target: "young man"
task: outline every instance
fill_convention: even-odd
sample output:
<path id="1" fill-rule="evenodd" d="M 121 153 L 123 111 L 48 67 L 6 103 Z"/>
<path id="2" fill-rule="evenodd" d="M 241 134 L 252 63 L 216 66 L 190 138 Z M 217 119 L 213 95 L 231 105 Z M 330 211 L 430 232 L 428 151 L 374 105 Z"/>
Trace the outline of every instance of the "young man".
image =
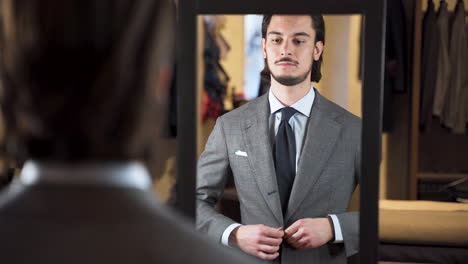
<path id="1" fill-rule="evenodd" d="M 152 192 L 150 176 L 141 162 L 158 133 L 165 107 L 164 91 L 172 68 L 171 48 L 173 44 L 174 11 L 165 0 L 5 0 L 1 2 L 0 27 L 0 68 L 2 84 L 0 101 L 10 154 L 26 161 L 19 178 L 0 194 L 0 262 L 5 263 L 222 263 L 246 263 L 246 260 L 213 243 L 208 242 L 183 221 L 157 202 Z"/>
<path id="2" fill-rule="evenodd" d="M 289 16 L 270 15 L 264 17 L 262 27 L 263 54 L 266 61 L 266 70 L 270 75 L 271 83 L 269 93 L 219 118 L 198 163 L 197 204 L 197 228 L 224 244 L 239 248 L 248 254 L 277 263 L 346 263 L 346 257 L 358 252 L 358 213 L 346 211 L 351 196 L 359 180 L 361 120 L 320 95 L 311 85 L 311 81 L 318 82 L 321 77 L 320 68 L 324 46 L 324 22 L 322 15 Z M 237 223 L 215 211 L 212 206 L 221 198 L 226 180 L 232 173 L 240 202 L 242 224 Z"/>

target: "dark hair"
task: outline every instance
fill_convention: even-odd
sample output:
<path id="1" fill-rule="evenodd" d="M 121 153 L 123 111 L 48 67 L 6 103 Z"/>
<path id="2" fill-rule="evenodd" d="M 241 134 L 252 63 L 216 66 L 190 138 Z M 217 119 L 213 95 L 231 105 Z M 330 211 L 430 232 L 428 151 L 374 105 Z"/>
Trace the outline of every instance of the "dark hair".
<path id="1" fill-rule="evenodd" d="M 321 40 L 324 45 L 325 43 L 325 25 L 324 20 L 322 15 L 310 15 L 312 21 L 312 25 L 311 25 L 314 30 L 316 34 L 315 39 L 315 43 Z M 315 82 L 319 82 L 322 76 L 321 73 L 321 67 L 323 60 L 323 51 L 319 59 L 313 63 L 311 73 L 311 81 Z M 262 38 L 266 38 L 267 30 L 271 20 L 273 14 L 267 14 L 263 16 L 262 27 L 261 32 L 262 30 Z M 265 66 L 261 73 L 263 81 L 267 81 L 266 78 L 268 79 L 268 86 L 270 81 L 270 73 L 267 63 L 265 59 Z"/>
<path id="2" fill-rule="evenodd" d="M 150 126 L 143 121 L 152 109 L 155 87 L 148 84 L 155 72 L 150 73 L 150 68 L 155 67 L 153 58 L 156 54 L 161 55 L 155 44 L 157 29 L 161 28 L 161 9 L 169 7 L 160 0 L 137 1 L 127 0 L 4 0 L 2 4 L 0 18 L 0 77 L 2 82 L 0 102 L 8 138 L 6 140 L 9 153 L 20 159 L 27 158 L 68 161 L 91 160 L 124 160 L 141 158 L 145 151 L 142 146 L 148 145 L 146 131 Z"/>

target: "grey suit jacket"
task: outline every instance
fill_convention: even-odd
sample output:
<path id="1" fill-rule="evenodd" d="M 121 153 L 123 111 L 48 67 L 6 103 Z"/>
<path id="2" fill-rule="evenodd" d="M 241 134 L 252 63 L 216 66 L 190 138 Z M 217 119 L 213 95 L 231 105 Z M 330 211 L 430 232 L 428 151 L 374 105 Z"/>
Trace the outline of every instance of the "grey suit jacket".
<path id="1" fill-rule="evenodd" d="M 465 33 L 465 9 L 463 1 L 459 1 L 454 12 L 453 22 L 451 26 L 450 51 L 451 75 L 447 100 L 446 104 L 447 106 L 445 113 L 444 123 L 447 127 L 452 128 L 452 132 L 458 134 L 464 134 L 466 131 L 466 123 L 467 119 L 466 114 L 465 104 L 468 100 L 468 90 L 464 88 L 468 78 L 466 71 L 468 64 L 466 60 L 468 57 L 468 50 Z"/>
<path id="2" fill-rule="evenodd" d="M 350 198 L 359 180 L 361 123 L 360 119 L 323 97 L 317 92 L 309 119 L 301 155 L 286 214 L 282 213 L 276 179 L 268 126 L 269 106 L 267 94 L 245 105 L 218 118 L 215 127 L 208 140 L 205 150 L 199 159 L 197 181 L 197 228 L 219 242 L 224 230 L 235 221 L 218 213 L 213 207 L 223 194 L 224 187 L 229 174 L 233 175 L 240 203 L 242 224 L 262 224 L 273 227 L 287 227 L 299 219 L 306 218 L 325 217 L 329 214 L 336 214 L 341 224 L 344 240 L 342 244 L 328 244 L 316 249 L 296 250 L 286 246 L 282 247 L 281 256 L 281 264 L 300 263 L 346 263 L 346 257 L 358 252 L 358 212 L 346 212 Z M 237 150 L 246 152 L 248 157 L 236 155 Z"/>
<path id="3" fill-rule="evenodd" d="M 438 17 L 436 15 L 433 2 L 429 0 L 427 11 L 425 14 L 423 24 L 422 60 L 421 69 L 421 100 L 420 125 L 425 128 L 430 128 L 432 117 L 432 110 L 434 102 L 434 93 L 441 93 L 440 89 L 444 88 L 446 86 L 437 87 L 436 81 L 437 77 L 442 78 L 442 73 L 438 74 L 438 63 L 434 63 L 434 59 L 439 60 L 437 61 L 442 63 L 445 61 L 441 61 L 444 57 L 443 48 L 447 47 L 441 45 L 440 40 L 443 44 L 443 38 L 440 38 L 439 30 L 443 14 L 443 4 L 442 2 Z M 437 55 L 441 52 L 440 56 Z M 448 42 L 448 37 L 446 41 Z"/>
<path id="4" fill-rule="evenodd" d="M 125 263 L 176 263 L 180 264 L 191 263 L 227 263 L 231 264 L 250 263 L 251 258 L 247 259 L 232 250 L 219 246 L 196 232 L 184 221 L 155 200 L 151 192 L 130 188 L 104 186 L 43 184 L 28 186 L 13 184 L 0 194 L 0 259 L 2 263 L 45 263 L 49 264 L 62 263 L 110 263 L 114 264 Z"/>
<path id="5" fill-rule="evenodd" d="M 442 2 L 441 1 L 436 20 L 436 28 L 429 28 L 428 30 L 436 31 L 438 33 L 437 38 L 433 39 L 439 43 L 437 44 L 438 51 L 431 54 L 429 53 L 424 55 L 423 59 L 436 66 L 435 71 L 428 71 L 421 73 L 427 76 L 432 75 L 436 77 L 432 111 L 433 115 L 440 117 L 443 123 L 443 111 L 447 106 L 445 105 L 447 96 L 447 92 L 450 81 L 450 74 L 451 68 L 449 50 L 449 15 L 447 7 L 447 2 Z"/>

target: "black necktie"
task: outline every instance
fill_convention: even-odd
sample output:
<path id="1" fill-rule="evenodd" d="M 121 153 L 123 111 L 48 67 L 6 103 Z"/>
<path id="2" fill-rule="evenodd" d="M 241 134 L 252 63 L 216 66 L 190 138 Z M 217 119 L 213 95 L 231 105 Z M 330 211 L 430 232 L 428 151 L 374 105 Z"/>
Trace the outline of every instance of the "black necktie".
<path id="1" fill-rule="evenodd" d="M 293 108 L 289 107 L 281 108 L 281 120 L 275 140 L 275 148 L 274 153 L 276 174 L 278 186 L 283 213 L 284 215 L 286 212 L 287 206 L 294 179 L 296 172 L 296 145 L 294 132 L 288 122 L 291 117 L 297 111 Z"/>

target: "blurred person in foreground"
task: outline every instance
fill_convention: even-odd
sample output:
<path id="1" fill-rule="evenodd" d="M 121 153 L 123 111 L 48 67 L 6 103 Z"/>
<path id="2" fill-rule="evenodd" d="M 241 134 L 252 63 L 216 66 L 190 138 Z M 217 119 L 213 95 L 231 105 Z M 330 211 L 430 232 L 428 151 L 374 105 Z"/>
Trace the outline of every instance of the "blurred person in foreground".
<path id="1" fill-rule="evenodd" d="M 174 11 L 168 1 L 146 0 L 137 1 L 129 0 L 3 0 L 0 9 L 0 68 L 2 83 L 0 97 L 1 108 L 8 136 L 8 154 L 27 160 L 18 179 L 0 194 L 0 262 L 8 263 L 164 263 L 247 263 L 230 252 L 208 242 L 166 208 L 157 202 L 152 193 L 150 176 L 140 161 L 149 151 L 147 147 L 159 134 L 161 123 L 158 118 L 164 116 L 166 89 L 171 74 L 174 19 Z"/>

